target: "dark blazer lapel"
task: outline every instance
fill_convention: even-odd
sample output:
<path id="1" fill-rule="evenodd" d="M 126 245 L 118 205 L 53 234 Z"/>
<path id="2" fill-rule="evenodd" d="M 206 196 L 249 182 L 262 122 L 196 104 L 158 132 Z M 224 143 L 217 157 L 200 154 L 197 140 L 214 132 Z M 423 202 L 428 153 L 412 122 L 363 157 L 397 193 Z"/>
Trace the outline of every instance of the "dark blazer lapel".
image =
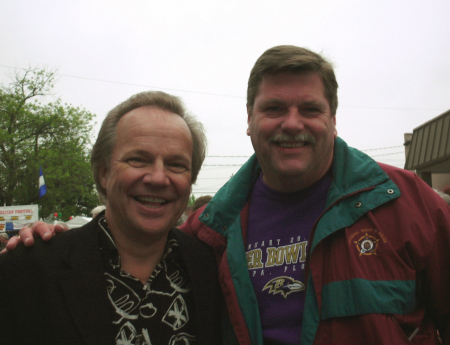
<path id="1" fill-rule="evenodd" d="M 61 272 L 58 277 L 61 288 L 71 314 L 77 327 L 87 344 L 115 344 L 112 326 L 112 310 L 107 295 L 107 288 L 102 261 L 99 249 L 97 228 L 93 226 L 87 226 L 81 229 L 72 231 L 82 231 L 81 236 L 74 236 L 72 245 L 61 253 L 61 260 L 64 262 L 67 269 Z"/>
<path id="2" fill-rule="evenodd" d="M 177 229 L 173 229 L 173 233 L 179 243 L 180 249 L 187 268 L 191 283 L 193 288 L 196 310 L 197 338 L 198 344 L 220 344 L 220 320 L 221 314 L 220 310 L 221 304 L 221 295 L 216 265 L 212 249 L 204 243 L 202 243 Z"/>
<path id="3" fill-rule="evenodd" d="M 99 344 L 99 339 L 105 344 L 113 344 L 114 342 L 112 326 L 111 307 L 108 303 L 106 289 L 105 279 L 103 275 L 93 274 L 89 272 L 81 272 L 72 270 L 60 275 L 60 282 L 65 300 L 76 325 L 86 342 L 86 344 Z"/>

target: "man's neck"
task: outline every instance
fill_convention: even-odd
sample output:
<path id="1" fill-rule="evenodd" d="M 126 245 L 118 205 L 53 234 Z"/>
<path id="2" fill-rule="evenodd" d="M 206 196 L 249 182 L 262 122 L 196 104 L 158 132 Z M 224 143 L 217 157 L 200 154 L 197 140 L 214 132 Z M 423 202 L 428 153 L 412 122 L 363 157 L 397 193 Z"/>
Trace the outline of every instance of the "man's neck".
<path id="1" fill-rule="evenodd" d="M 139 257 L 134 254 L 127 251 L 118 247 L 118 251 L 121 258 L 121 266 L 122 270 L 130 274 L 134 277 L 138 279 L 144 284 L 146 283 L 155 269 L 158 264 L 161 260 L 164 252 L 164 248 L 160 251 L 157 252 L 153 251 L 150 255 L 143 257 Z"/>
<path id="2" fill-rule="evenodd" d="M 112 224 L 108 223 L 109 230 L 112 236 L 121 259 L 121 269 L 126 272 L 139 279 L 144 284 L 147 282 L 154 270 L 163 257 L 165 247 L 167 242 L 168 232 L 163 236 L 156 238 L 135 238 L 131 235 L 125 234 Z"/>
<path id="3" fill-rule="evenodd" d="M 312 185 L 316 182 L 320 180 L 325 174 L 316 178 L 308 180 L 303 179 L 298 177 L 293 177 L 291 178 L 285 177 L 274 179 L 266 179 L 263 173 L 263 180 L 266 185 L 272 189 L 278 191 L 278 192 L 289 193 L 299 192 L 300 191 L 307 188 Z"/>

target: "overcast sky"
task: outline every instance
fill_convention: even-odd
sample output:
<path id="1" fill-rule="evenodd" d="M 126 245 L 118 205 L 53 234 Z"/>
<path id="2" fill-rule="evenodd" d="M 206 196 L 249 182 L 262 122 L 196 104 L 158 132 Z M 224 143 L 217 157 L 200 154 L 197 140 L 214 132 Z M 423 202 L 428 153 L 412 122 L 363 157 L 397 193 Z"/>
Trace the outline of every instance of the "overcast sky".
<path id="1" fill-rule="evenodd" d="M 182 97 L 187 106 L 206 127 L 209 144 L 208 156 L 235 156 L 228 158 L 208 157 L 194 189 L 196 196 L 215 193 L 253 152 L 250 140 L 246 135 L 246 117 L 245 99 L 248 76 L 255 61 L 265 50 L 275 45 L 286 44 L 301 46 L 320 52 L 334 63 L 339 85 L 339 107 L 337 113 L 338 134 L 351 146 L 361 149 L 379 161 L 400 167 L 404 165 L 403 134 L 450 109 L 450 0 L 376 1 L 347 0 L 331 1 L 323 0 L 229 1 L 155 1 L 141 0 L 113 1 L 82 0 L 72 1 L 1 0 L 0 28 L 0 83 L 6 85 L 13 68 L 42 67 L 59 70 L 60 77 L 53 91 L 65 102 L 84 107 L 97 115 L 96 137 L 99 125 L 109 110 L 133 94 L 145 90 L 162 90 Z"/>

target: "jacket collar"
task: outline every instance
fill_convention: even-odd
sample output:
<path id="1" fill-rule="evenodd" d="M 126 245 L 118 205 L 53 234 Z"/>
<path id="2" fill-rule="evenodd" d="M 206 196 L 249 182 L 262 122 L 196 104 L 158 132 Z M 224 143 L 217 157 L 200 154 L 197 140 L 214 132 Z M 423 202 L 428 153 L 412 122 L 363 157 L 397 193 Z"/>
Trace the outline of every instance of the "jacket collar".
<path id="1" fill-rule="evenodd" d="M 236 219 L 250 198 L 253 187 L 261 171 L 260 165 L 254 153 L 250 158 L 239 170 L 215 195 L 213 199 L 209 202 L 204 211 L 200 216 L 199 220 L 222 235 L 226 235 L 226 231 Z"/>
<path id="2" fill-rule="evenodd" d="M 332 181 L 327 199 L 327 207 L 341 199 L 365 189 L 382 184 L 387 183 L 384 189 L 394 189 L 396 193 L 391 198 L 399 197 L 400 193 L 396 185 L 391 181 L 387 175 L 374 160 L 364 153 L 356 149 L 349 147 L 342 138 L 336 137 L 334 145 L 334 151 L 332 167 Z M 254 153 L 250 158 L 228 182 L 219 190 L 200 216 L 199 220 L 222 235 L 226 236 L 226 231 L 237 218 L 247 202 L 250 199 L 253 187 L 261 171 L 261 167 Z M 381 203 L 388 201 L 385 197 Z M 374 201 L 370 205 L 375 206 Z"/>
<path id="3" fill-rule="evenodd" d="M 364 153 L 354 148 L 348 146 L 345 141 L 338 137 L 335 141 L 332 168 L 333 178 L 327 200 L 327 206 L 332 203 L 341 198 L 359 191 L 379 184 L 388 181 L 389 177 L 373 159 Z"/>

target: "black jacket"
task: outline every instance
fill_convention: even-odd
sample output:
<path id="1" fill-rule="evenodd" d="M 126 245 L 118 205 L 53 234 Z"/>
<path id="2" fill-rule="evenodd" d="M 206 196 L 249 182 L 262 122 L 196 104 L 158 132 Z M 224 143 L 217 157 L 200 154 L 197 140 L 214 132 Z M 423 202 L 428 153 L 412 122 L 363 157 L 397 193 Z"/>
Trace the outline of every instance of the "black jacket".
<path id="1" fill-rule="evenodd" d="M 112 309 L 106 293 L 106 281 L 99 246 L 98 223 L 94 220 L 80 228 L 68 231 L 46 243 L 36 238 L 34 247 L 27 248 L 22 245 L 12 252 L 0 255 L 0 344 L 8 345 L 13 344 L 68 344 L 115 344 L 114 334 L 112 328 Z M 197 343 L 205 345 L 220 344 L 220 296 L 215 259 L 209 247 L 176 229 L 172 229 L 173 233 L 179 244 L 193 288 L 196 309 Z"/>

